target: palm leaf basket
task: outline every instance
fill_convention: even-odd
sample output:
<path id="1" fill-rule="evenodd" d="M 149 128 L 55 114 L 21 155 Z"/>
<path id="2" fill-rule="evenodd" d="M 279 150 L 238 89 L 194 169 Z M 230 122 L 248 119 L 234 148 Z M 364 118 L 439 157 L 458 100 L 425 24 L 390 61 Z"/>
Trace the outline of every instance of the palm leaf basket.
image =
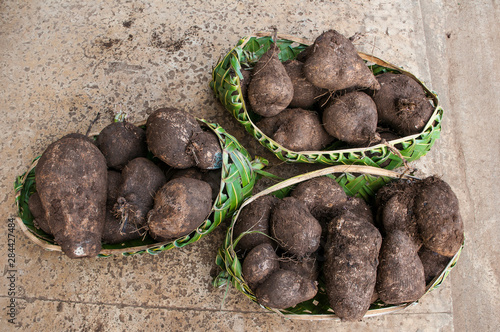
<path id="1" fill-rule="evenodd" d="M 219 125 L 199 119 L 200 124 L 206 126 L 218 136 L 223 153 L 223 162 L 221 172 L 221 180 L 219 193 L 213 204 L 211 212 L 207 218 L 196 230 L 185 236 L 169 242 L 157 242 L 149 236 L 143 239 L 130 241 L 119 244 L 103 244 L 99 256 L 104 257 L 116 254 L 129 255 L 145 253 L 156 254 L 169 249 L 182 247 L 197 241 L 214 230 L 226 217 L 230 216 L 251 193 L 256 180 L 257 171 L 263 168 L 267 163 L 266 159 L 257 158 L 252 161 L 250 155 L 242 145 Z M 55 243 L 52 236 L 45 233 L 34 226 L 33 219 L 28 207 L 28 200 L 31 194 L 36 190 L 35 175 L 35 168 L 41 156 L 37 156 L 33 161 L 28 171 L 16 178 L 15 187 L 17 210 L 19 215 L 16 219 L 21 229 L 30 240 L 47 250 L 54 251 L 61 251 L 61 247 Z M 144 126 L 145 122 L 135 125 Z M 90 134 L 95 137 L 99 134 Z"/>
<path id="2" fill-rule="evenodd" d="M 219 62 L 213 70 L 210 86 L 224 107 L 244 126 L 247 131 L 281 160 L 286 162 L 317 163 L 329 165 L 351 164 L 372 166 L 393 169 L 424 156 L 430 149 L 440 135 L 443 110 L 439 105 L 437 95 L 429 89 L 411 73 L 371 55 L 359 52 L 359 56 L 370 64 L 369 67 L 375 75 L 389 71 L 404 74 L 416 80 L 425 90 L 434 107 L 434 112 L 421 133 L 363 148 L 349 148 L 343 142 L 338 141 L 321 151 L 293 151 L 284 147 L 263 133 L 255 124 L 260 117 L 252 112 L 243 97 L 240 82 L 243 77 L 241 71 L 252 67 L 269 48 L 273 41 L 270 33 L 260 33 L 239 40 L 238 44 Z M 280 50 L 279 57 L 282 62 L 293 59 L 310 44 L 307 40 L 287 35 L 277 35 L 276 42 Z"/>
<path id="3" fill-rule="evenodd" d="M 214 287 L 221 287 L 230 283 L 238 290 L 254 302 L 258 303 L 255 295 L 246 282 L 242 273 L 242 257 L 235 251 L 235 240 L 233 236 L 233 229 L 243 208 L 257 199 L 265 195 L 272 194 L 278 197 L 285 197 L 293 188 L 298 183 L 320 176 L 329 176 L 336 180 L 349 196 L 355 196 L 363 198 L 369 204 L 374 204 L 375 194 L 381 187 L 394 180 L 416 178 L 376 167 L 353 165 L 337 165 L 290 178 L 268 188 L 253 196 L 242 204 L 238 211 L 234 214 L 223 245 L 219 248 L 216 260 L 216 264 L 223 270 L 213 281 Z M 312 320 L 338 320 L 338 318 L 330 307 L 321 273 L 318 282 L 318 293 L 313 299 L 300 303 L 294 307 L 282 310 L 261 306 L 266 309 L 285 316 L 286 318 Z M 365 317 L 370 317 L 392 313 L 417 303 L 413 302 L 396 305 L 387 305 L 380 301 L 372 303 Z M 435 289 L 442 283 L 456 263 L 463 248 L 464 244 L 449 262 L 442 272 L 431 281 L 426 287 L 426 293 Z"/>

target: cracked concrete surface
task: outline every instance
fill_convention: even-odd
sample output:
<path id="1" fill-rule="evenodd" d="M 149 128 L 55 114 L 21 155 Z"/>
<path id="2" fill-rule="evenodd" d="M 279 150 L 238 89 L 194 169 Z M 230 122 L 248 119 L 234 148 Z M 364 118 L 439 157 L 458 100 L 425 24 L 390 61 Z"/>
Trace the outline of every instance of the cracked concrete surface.
<path id="1" fill-rule="evenodd" d="M 176 330 L 268 331 L 313 330 L 471 331 L 493 331 L 500 326 L 499 269 L 496 261 L 499 256 L 500 229 L 498 200 L 496 196 L 500 138 L 498 127 L 500 79 L 498 30 L 499 2 L 495 0 L 329 1 L 181 1 L 118 1 L 84 2 L 37 1 L 24 2 L 0 1 L 0 140 L 2 163 L 0 174 L 0 210 L 4 220 L 0 234 L 0 266 L 5 268 L 0 284 L 0 330 L 87 330 L 91 331 Z M 16 325 L 8 324 L 6 308 L 9 302 L 7 271 L 7 218 L 15 215 L 13 181 L 49 143 L 69 132 L 84 132 L 99 111 L 103 115 L 93 128 L 98 131 L 111 121 L 113 112 L 123 110 L 130 114 L 134 122 L 144 120 L 154 109 L 165 106 L 177 107 L 220 124 L 243 143 L 252 154 L 267 157 L 274 166 L 280 163 L 252 139 L 215 100 L 208 86 L 212 68 L 220 57 L 232 48 L 239 38 L 258 31 L 270 31 L 274 26 L 281 32 L 313 40 L 322 31 L 333 27 L 348 37 L 359 31 L 363 37 L 355 42 L 358 50 L 372 54 L 412 72 L 438 93 L 445 111 L 442 136 L 427 156 L 415 163 L 421 175 L 437 174 L 447 181 L 459 196 L 466 232 L 466 248 L 451 275 L 440 288 L 425 296 L 418 305 L 397 313 L 352 323 L 332 321 L 291 321 L 265 311 L 232 288 L 228 290 L 211 288 L 210 282 L 217 269 L 214 262 L 217 248 L 222 243 L 226 223 L 197 243 L 153 256 L 114 257 L 105 259 L 71 260 L 61 254 L 45 251 L 34 245 L 17 228 L 16 233 Z M 314 167 L 290 165 L 286 172 L 302 172 Z"/>

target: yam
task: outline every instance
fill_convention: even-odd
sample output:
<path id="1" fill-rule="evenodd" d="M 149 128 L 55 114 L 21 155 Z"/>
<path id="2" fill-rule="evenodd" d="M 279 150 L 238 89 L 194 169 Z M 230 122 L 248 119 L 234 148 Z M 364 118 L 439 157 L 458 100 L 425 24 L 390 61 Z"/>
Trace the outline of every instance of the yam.
<path id="1" fill-rule="evenodd" d="M 100 150 L 85 137 L 65 137 L 49 145 L 40 158 L 35 171 L 37 189 L 51 232 L 54 236 L 56 243 L 60 244 L 63 252 L 70 258 L 91 257 L 97 256 L 101 249 L 101 239 L 105 218 L 107 187 L 107 170 L 106 161 Z"/>
<path id="2" fill-rule="evenodd" d="M 290 103 L 293 97 L 293 84 L 278 56 L 280 48 L 273 44 L 269 49 L 258 61 L 253 69 L 252 78 L 248 87 L 248 99 L 252 109 L 256 113 L 265 117 L 275 116 L 285 109 Z"/>
<path id="3" fill-rule="evenodd" d="M 325 110 L 323 114 L 323 121 L 325 130 L 332 136 L 353 146 L 367 146 L 377 138 L 376 132 L 378 116 L 375 102 L 366 93 L 359 91 L 355 91 L 343 95 L 335 99 Z"/>
<path id="4" fill-rule="evenodd" d="M 212 195 L 210 185 L 203 181 L 184 177 L 171 180 L 158 190 L 154 198 L 154 208 L 148 213 L 148 225 L 149 231 L 153 238 L 159 241 L 169 241 L 186 235 L 198 228 L 208 216 L 211 210 L 212 204 L 211 199 Z"/>
<path id="5" fill-rule="evenodd" d="M 425 91 L 421 85 L 411 77 L 402 74 L 388 73 L 384 73 L 376 76 L 381 88 L 374 94 L 373 99 L 376 105 L 378 114 L 379 125 L 386 125 L 400 135 L 405 136 L 416 134 L 421 132 L 433 114 L 434 108 L 427 97 Z"/>
<path id="6" fill-rule="evenodd" d="M 416 301 L 424 295 L 426 286 L 424 269 L 418 254 L 417 248 L 410 237 L 401 231 L 396 230 L 388 234 L 384 238 L 380 252 L 379 260 L 380 260 L 377 272 L 377 282 L 376 287 L 380 300 L 387 304 L 398 304 Z"/>
<path id="7" fill-rule="evenodd" d="M 257 199 L 247 206 L 243 207 L 233 228 L 233 238 L 236 239 L 243 233 L 249 231 L 257 231 L 261 233 L 252 233 L 242 236 L 236 247 L 242 250 L 247 251 L 263 243 L 275 245 L 275 243 L 269 236 L 269 219 L 273 208 L 279 199 L 271 195 L 267 195 Z"/>
<path id="8" fill-rule="evenodd" d="M 272 308 L 280 309 L 284 309 L 295 306 L 299 303 L 312 299 L 316 294 L 318 290 L 316 282 L 302 277 L 294 271 L 286 270 L 278 270 L 270 275 L 261 285 L 257 287 L 256 294 L 257 301 L 262 305 Z"/>
<path id="9" fill-rule="evenodd" d="M 265 118 L 259 121 L 257 125 L 266 135 L 284 147 L 293 151 L 316 151 L 320 150 L 329 144 L 334 139 L 324 130 L 319 117 L 315 112 L 302 109 L 286 109 L 278 115 L 273 117 Z"/>
<path id="10" fill-rule="evenodd" d="M 303 63 L 295 60 L 291 60 L 284 63 L 285 70 L 290 78 L 293 86 L 293 98 L 287 108 L 294 108 L 311 109 L 317 101 L 320 96 L 326 92 L 322 89 L 315 86 L 306 79 L 303 72 Z"/>
<path id="11" fill-rule="evenodd" d="M 34 192 L 28 199 L 28 207 L 33 217 L 33 222 L 36 228 L 41 230 L 48 234 L 51 234 L 50 226 L 45 216 L 45 212 L 43 208 L 42 203 L 38 194 L 38 192 Z"/>
<path id="12" fill-rule="evenodd" d="M 119 216 L 121 223 L 131 223 L 138 228 L 143 227 L 146 223 L 146 218 L 149 211 L 153 206 L 155 192 L 166 182 L 166 178 L 162 170 L 154 163 L 150 160 L 145 158 L 139 157 L 129 162 L 124 168 L 122 172 L 122 183 L 119 191 L 119 195 L 114 206 L 114 214 Z"/>
<path id="13" fill-rule="evenodd" d="M 360 57 L 351 41 L 336 31 L 334 30 L 329 30 L 320 35 L 310 47 L 307 54 L 303 69 L 305 76 L 311 83 L 318 87 L 330 90 L 342 90 L 352 88 L 369 88 L 375 91 L 381 87 L 373 74 Z"/>
<path id="14" fill-rule="evenodd" d="M 254 290 L 260 284 L 280 267 L 279 258 L 276 254 L 273 247 L 268 243 L 262 243 L 251 250 L 246 256 L 242 265 L 242 273 L 245 280 L 251 289 Z"/>
<path id="15" fill-rule="evenodd" d="M 326 218 L 329 222 L 332 219 L 334 210 L 345 204 L 347 200 L 347 195 L 339 184 L 332 178 L 324 176 L 322 177 L 318 177 L 299 183 L 292 191 L 290 195 L 304 203 L 313 217 L 320 221 Z"/>
<path id="16" fill-rule="evenodd" d="M 208 170 L 220 169 L 222 166 L 222 151 L 219 139 L 213 132 L 203 131 L 198 132 L 194 132 L 190 139 L 187 149 L 188 152 L 192 154 L 195 161 L 196 166 L 201 169 Z"/>
<path id="17" fill-rule="evenodd" d="M 286 197 L 277 203 L 272 212 L 270 222 L 270 229 L 272 237 L 278 242 L 279 246 L 289 253 L 295 255 L 299 258 L 310 255 L 319 248 L 322 229 L 320 224 L 311 214 L 305 204 L 293 197 Z"/>
<path id="18" fill-rule="evenodd" d="M 336 315 L 343 320 L 350 321 L 360 320 L 365 314 L 369 308 L 375 288 L 379 253 L 382 241 L 381 235 L 376 227 L 352 213 L 346 212 L 334 218 L 329 225 L 327 241 L 325 248 L 325 261 L 324 272 L 329 302 Z"/>
<path id="19" fill-rule="evenodd" d="M 459 203 L 455 194 L 446 182 L 434 176 L 425 179 L 419 183 L 416 195 L 414 201 L 414 211 L 417 225 L 424 244 L 427 248 L 443 256 L 451 257 L 455 255 L 462 245 L 464 238 L 464 228 L 459 209 Z"/>
<path id="20" fill-rule="evenodd" d="M 188 113 L 174 108 L 161 108 L 153 112 L 147 119 L 146 132 L 147 144 L 152 153 L 158 158 L 167 164 L 172 167 L 181 169 L 195 166 L 196 162 L 192 153 L 189 152 L 187 148 L 193 134 L 201 131 L 201 128 L 194 117 Z"/>
<path id="21" fill-rule="evenodd" d="M 96 143 L 98 147 L 106 159 L 108 168 L 112 168 L 120 171 L 127 163 L 133 159 L 140 157 L 146 157 L 148 151 L 146 143 L 146 134 L 144 130 L 128 122 L 113 122 L 107 126 L 102 130 L 97 138 Z"/>

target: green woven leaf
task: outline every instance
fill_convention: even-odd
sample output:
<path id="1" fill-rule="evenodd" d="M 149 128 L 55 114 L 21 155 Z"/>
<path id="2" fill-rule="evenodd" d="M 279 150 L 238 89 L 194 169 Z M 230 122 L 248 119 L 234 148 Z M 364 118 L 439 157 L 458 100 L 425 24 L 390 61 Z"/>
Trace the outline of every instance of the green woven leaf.
<path id="1" fill-rule="evenodd" d="M 288 162 L 311 163 L 317 163 L 329 165 L 352 164 L 382 167 L 386 169 L 393 169 L 401 166 L 405 163 L 399 156 L 389 149 L 377 147 L 351 149 L 346 151 L 348 145 L 339 141 L 335 142 L 325 150 L 309 153 L 298 151 L 291 151 L 281 146 L 271 139 L 264 136 L 253 123 L 248 120 L 252 117 L 245 104 L 238 81 L 231 78 L 240 76 L 240 67 L 252 68 L 255 63 L 269 48 L 273 42 L 271 37 L 253 37 L 240 40 L 239 45 L 228 53 L 217 65 L 213 70 L 211 86 L 215 94 L 224 106 L 244 127 L 254 137 L 264 146 L 274 153 L 280 160 Z M 398 141 L 396 145 L 403 148 L 396 148 L 408 162 L 421 158 L 429 151 L 440 135 L 443 110 L 438 104 L 438 97 L 421 82 L 417 80 L 426 91 L 427 95 L 432 99 L 435 107 L 434 114 L 428 122 L 426 128 L 416 137 L 406 137 Z M 278 37 L 277 44 L 280 49 L 279 57 L 281 61 L 286 61 L 294 58 L 308 46 Z M 412 74 L 388 64 L 387 65 L 373 64 L 368 67 L 377 75 L 386 72 L 397 72 L 415 78 Z M 380 63 L 384 61 L 377 59 Z"/>
<path id="2" fill-rule="evenodd" d="M 200 123 L 212 130 L 218 137 L 223 150 L 223 163 L 221 171 L 221 186 L 219 194 L 215 200 L 210 216 L 194 231 L 185 236 L 166 243 L 160 243 L 148 236 L 143 239 L 112 245 L 103 244 L 103 251 L 98 257 L 108 257 L 116 253 L 120 253 L 126 256 L 137 254 L 148 253 L 154 255 L 166 250 L 183 247 L 197 241 L 211 232 L 227 217 L 231 215 L 246 198 L 250 196 L 257 176 L 256 171 L 261 169 L 267 164 L 267 160 L 260 158 L 251 161 L 250 155 L 238 141 L 217 124 L 200 119 Z M 39 156 L 33 160 L 29 171 L 15 179 L 14 187 L 16 194 L 16 203 L 19 216 L 29 232 L 50 245 L 55 245 L 53 237 L 34 227 L 33 218 L 29 210 L 27 202 L 32 193 L 36 191 L 35 174 L 35 169 Z M 215 73 L 213 77 L 223 83 L 228 78 Z M 150 158 L 154 160 L 151 154 Z"/>
<path id="3" fill-rule="evenodd" d="M 384 176 L 371 174 L 368 167 L 356 167 L 356 173 L 345 172 L 337 173 L 331 172 L 327 169 L 320 174 L 335 179 L 348 195 L 353 196 L 361 197 L 369 204 L 373 204 L 375 199 L 376 192 L 385 185 L 393 181 L 397 181 L 399 177 L 399 173 L 390 173 L 392 176 Z M 234 249 L 239 241 L 244 235 L 241 235 L 234 239 L 232 230 L 239 216 L 237 211 L 233 216 L 231 223 L 227 231 L 224 243 L 219 249 L 216 263 L 220 267 L 232 277 L 231 282 L 235 288 L 251 300 L 257 302 L 254 294 L 248 287 L 241 272 L 241 261 L 243 257 L 237 255 Z M 321 274 L 318 281 L 318 293 L 313 299 L 301 303 L 291 308 L 279 311 L 285 315 L 324 315 L 326 320 L 336 317 L 330 306 L 326 292 L 324 278 Z M 294 181 L 291 186 L 289 181 L 282 185 L 278 184 L 267 189 L 265 193 L 259 193 L 254 197 L 259 197 L 266 193 L 271 193 L 281 198 L 291 191 L 295 185 L 301 182 L 314 177 L 312 172 L 292 178 Z M 427 286 L 428 292 L 440 285 L 447 276 L 456 263 L 462 249 L 450 261 L 450 262 L 445 270 Z M 385 313 L 398 310 L 400 306 L 392 305 L 388 305 L 381 302 L 376 302 L 370 305 L 369 315 L 373 311 L 383 309 Z M 275 309 L 265 308 L 273 311 L 277 311 Z M 273 190 L 276 186 L 280 190 Z M 214 280 L 214 284 L 218 283 L 218 280 Z M 251 197 L 249 200 L 256 199 Z M 350 169 L 355 166 L 349 166 Z"/>

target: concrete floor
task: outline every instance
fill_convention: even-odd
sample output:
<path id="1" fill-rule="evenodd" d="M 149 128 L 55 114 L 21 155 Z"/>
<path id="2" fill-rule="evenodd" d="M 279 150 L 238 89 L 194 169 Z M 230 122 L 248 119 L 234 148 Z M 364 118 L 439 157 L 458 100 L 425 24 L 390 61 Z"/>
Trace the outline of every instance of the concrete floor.
<path id="1" fill-rule="evenodd" d="M 500 166 L 498 123 L 500 83 L 498 57 L 500 45 L 498 38 L 500 10 L 498 0 L 326 1 L 178 1 L 27 1 L 0 1 L 0 151 L 2 163 L 0 174 L 0 214 L 4 219 L 0 233 L 0 266 L 4 266 L 4 276 L 0 281 L 0 330 L 62 331 L 207 330 L 234 331 L 256 330 L 269 331 L 312 330 L 363 331 L 496 331 L 500 325 L 500 269 L 498 265 L 500 235 L 499 204 L 495 194 Z M 422 175 L 439 174 L 453 187 L 459 198 L 466 229 L 466 247 L 455 269 L 440 288 L 424 297 L 418 305 L 398 313 L 351 323 L 332 321 L 290 321 L 263 310 L 231 287 L 223 304 L 225 289 L 213 289 L 209 282 L 217 269 L 214 263 L 216 251 L 224 236 L 225 225 L 195 244 L 155 256 L 114 257 L 105 259 L 71 260 L 57 253 L 44 251 L 33 244 L 17 229 L 15 246 L 17 278 L 15 299 L 18 310 L 15 325 L 7 323 L 7 307 L 10 301 L 7 259 L 7 218 L 15 215 L 13 181 L 49 143 L 69 132 L 84 132 L 98 111 L 104 115 L 94 128 L 98 131 L 110 122 L 114 111 L 125 110 L 138 122 L 160 106 L 174 106 L 219 123 L 242 142 L 251 153 L 268 157 L 273 165 L 279 164 L 243 130 L 215 100 L 208 86 L 212 67 L 241 37 L 259 31 L 270 31 L 273 26 L 280 32 L 312 39 L 324 30 L 334 28 L 348 36 L 360 31 L 364 36 L 356 42 L 358 49 L 403 67 L 413 73 L 439 94 L 445 110 L 442 137 L 424 159 L 415 163 Z M 306 167 L 289 166 L 292 171 L 304 171 Z"/>

